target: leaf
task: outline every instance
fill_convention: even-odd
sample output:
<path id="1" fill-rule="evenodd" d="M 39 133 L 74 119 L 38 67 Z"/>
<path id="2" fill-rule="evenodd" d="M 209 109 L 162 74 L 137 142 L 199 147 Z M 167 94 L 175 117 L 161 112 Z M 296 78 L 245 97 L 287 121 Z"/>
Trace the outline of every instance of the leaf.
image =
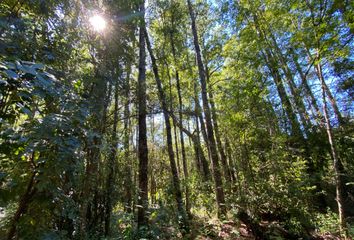
<path id="1" fill-rule="evenodd" d="M 48 80 L 43 77 L 42 74 L 37 74 L 36 77 L 40 84 L 43 85 L 44 88 L 46 88 L 50 86 L 51 84 Z"/>
<path id="2" fill-rule="evenodd" d="M 37 73 L 35 69 L 29 66 L 19 64 L 18 63 L 17 68 L 25 73 L 28 73 L 32 75 L 36 75 Z"/>
<path id="3" fill-rule="evenodd" d="M 19 78 L 19 75 L 15 72 L 11 70 L 6 70 L 5 72 L 8 77 L 16 80 Z"/>
<path id="4" fill-rule="evenodd" d="M 32 68 L 37 69 L 44 69 L 44 65 L 40 63 L 38 63 L 33 65 L 32 64 Z"/>
<path id="5" fill-rule="evenodd" d="M 32 111 L 26 107 L 22 107 L 24 108 L 21 108 L 21 111 L 25 114 L 29 116 L 32 116 Z"/>

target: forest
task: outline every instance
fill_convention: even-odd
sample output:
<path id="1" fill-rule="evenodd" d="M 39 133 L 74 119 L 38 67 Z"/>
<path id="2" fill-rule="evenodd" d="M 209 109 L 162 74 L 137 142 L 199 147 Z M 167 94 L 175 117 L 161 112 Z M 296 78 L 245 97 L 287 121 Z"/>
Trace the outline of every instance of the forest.
<path id="1" fill-rule="evenodd" d="M 0 240 L 9 240 L 184 239 L 213 240 L 232 239 L 279 240 L 283 239 L 328 240 L 354 239 L 354 1 L 348 0 L 0 0 Z"/>

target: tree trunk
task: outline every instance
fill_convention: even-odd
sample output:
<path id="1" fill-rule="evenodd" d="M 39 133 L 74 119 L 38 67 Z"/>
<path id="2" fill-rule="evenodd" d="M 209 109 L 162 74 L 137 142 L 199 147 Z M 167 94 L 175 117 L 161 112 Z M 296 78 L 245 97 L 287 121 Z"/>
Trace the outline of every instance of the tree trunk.
<path id="1" fill-rule="evenodd" d="M 269 43 L 269 42 L 265 33 L 263 31 L 264 38 L 267 43 L 268 43 L 269 47 L 274 49 L 278 59 L 274 59 L 274 63 L 278 61 L 282 64 L 280 66 L 284 73 L 290 90 L 292 96 L 294 101 L 294 107 L 297 111 L 299 115 L 301 121 L 306 133 L 308 134 L 309 128 L 310 127 L 308 122 L 305 116 L 306 116 L 305 106 L 302 99 L 301 95 L 296 86 L 294 81 L 293 74 L 289 68 L 287 59 L 284 56 L 280 49 L 276 40 L 274 36 L 271 32 L 269 34 L 273 44 Z"/>
<path id="2" fill-rule="evenodd" d="M 321 113 L 316 100 L 309 85 L 307 81 L 307 73 L 304 73 L 298 61 L 298 58 L 295 52 L 294 52 L 292 48 L 291 51 L 294 63 L 295 63 L 296 70 L 297 70 L 300 76 L 301 80 L 301 87 L 303 87 L 305 91 L 305 94 L 309 97 L 312 108 L 313 106 L 315 110 L 317 115 L 321 118 L 322 118 Z"/>
<path id="3" fill-rule="evenodd" d="M 180 226 L 183 234 L 189 231 L 189 225 L 186 213 L 183 204 L 182 194 L 180 184 L 180 180 L 178 175 L 177 168 L 174 155 L 171 128 L 170 117 L 167 103 L 164 91 L 162 86 L 162 82 L 159 75 L 157 64 L 155 57 L 153 53 L 151 45 L 146 28 L 144 25 L 144 30 L 145 38 L 152 64 L 153 71 L 155 78 L 159 94 L 159 98 L 163 112 L 166 130 L 166 137 L 168 152 L 170 163 L 171 170 L 175 196 L 177 204 L 178 214 L 178 219 L 181 219 Z"/>
<path id="4" fill-rule="evenodd" d="M 322 67 L 320 62 L 318 62 L 318 63 L 314 65 L 314 68 L 321 85 L 324 89 L 327 96 L 330 101 L 331 105 L 340 125 L 342 125 L 344 124 L 344 120 L 338 107 L 336 100 L 332 94 L 331 90 L 328 87 L 324 80 L 323 72 L 322 71 Z M 314 59 L 311 54 L 310 51 L 304 43 L 305 47 L 305 49 L 307 53 L 308 57 L 311 62 L 315 62 Z M 319 55 L 315 58 L 320 59 Z M 321 78 L 322 80 L 323 78 L 323 84 L 322 82 Z M 317 52 L 319 51 L 317 48 Z"/>
<path id="5" fill-rule="evenodd" d="M 138 148 L 139 170 L 139 182 L 138 215 L 138 228 L 140 228 L 147 225 L 148 221 L 148 218 L 146 214 L 146 211 L 148 207 L 148 148 L 147 144 L 146 107 L 146 59 L 145 40 L 144 21 L 145 9 L 143 0 L 140 6 L 140 11 L 141 15 L 139 31 L 139 64 L 138 85 L 137 89 L 138 111 Z"/>
<path id="6" fill-rule="evenodd" d="M 10 227 L 7 236 L 7 240 L 11 240 L 15 237 L 17 225 L 20 218 L 27 210 L 32 198 L 34 195 L 36 191 L 35 186 L 35 181 L 36 171 L 34 171 L 31 176 L 29 181 L 25 192 L 20 199 L 18 207 L 11 221 Z M 32 158 L 34 157 L 34 153 L 32 153 Z"/>
<path id="7" fill-rule="evenodd" d="M 223 184 L 221 176 L 219 162 L 218 153 L 216 148 L 216 144 L 214 136 L 214 131 L 211 118 L 211 114 L 209 104 L 207 92 L 207 86 L 204 66 L 203 65 L 200 48 L 197 31 L 194 12 L 193 11 L 192 5 L 190 0 L 187 0 L 189 12 L 191 20 L 192 30 L 193 34 L 195 51 L 197 59 L 199 74 L 200 81 L 201 85 L 202 93 L 203 108 L 205 116 L 207 133 L 208 141 L 210 150 L 213 169 L 214 180 L 215 182 L 216 199 L 218 207 L 218 214 L 221 218 L 226 215 L 226 210 L 224 193 Z"/>
<path id="8" fill-rule="evenodd" d="M 176 153 L 177 166 L 178 174 L 181 175 L 181 170 L 180 157 L 178 143 L 177 130 L 175 122 L 173 122 L 173 126 L 174 138 Z M 170 110 L 168 111 L 172 112 L 173 110 L 173 103 L 172 98 L 173 100 L 172 89 L 172 79 L 169 70 L 170 69 L 169 65 L 166 60 L 165 62 L 169 83 L 169 88 Z"/>
<path id="9" fill-rule="evenodd" d="M 128 62 L 127 65 L 127 75 L 124 96 L 125 94 L 124 115 L 124 135 L 123 139 L 124 151 L 124 157 L 127 163 L 126 166 L 126 170 L 125 191 L 126 194 L 125 199 L 126 203 L 125 204 L 125 209 L 129 214 L 132 210 L 132 189 L 133 185 L 132 180 L 132 164 L 130 156 L 129 140 L 130 130 L 130 106 L 129 108 L 130 102 L 130 94 L 129 96 L 130 88 L 130 78 L 131 68 Z"/>
<path id="10" fill-rule="evenodd" d="M 213 91 L 210 85 L 210 81 L 209 76 L 208 69 L 206 66 L 206 71 L 207 81 L 209 85 L 209 95 L 211 110 L 212 117 L 215 134 L 216 142 L 220 155 L 220 159 L 223 166 L 224 177 L 225 179 L 225 183 L 231 183 L 231 174 L 227 160 L 227 159 L 221 140 L 218 123 L 216 108 L 215 104 Z"/>
<path id="11" fill-rule="evenodd" d="M 92 105 L 90 109 L 92 117 L 91 126 L 96 135 L 88 142 L 86 147 L 87 155 L 86 167 L 82 190 L 80 194 L 81 203 L 80 210 L 80 218 L 79 235 L 81 239 L 86 239 L 88 231 L 90 230 L 91 220 L 96 221 L 92 217 L 92 207 L 95 207 L 93 202 L 98 186 L 97 182 L 98 182 L 100 155 L 101 151 L 100 147 L 106 124 L 106 110 L 108 105 L 107 92 L 107 83 L 103 77 L 96 71 L 95 82 L 93 86 L 92 95 Z"/>
<path id="12" fill-rule="evenodd" d="M 321 83 L 322 91 L 323 109 L 325 121 L 327 135 L 328 137 L 328 141 L 330 145 L 331 155 L 333 162 L 333 166 L 335 175 L 336 195 L 336 199 L 338 208 L 339 220 L 339 224 L 340 232 L 346 236 L 347 234 L 345 215 L 344 208 L 343 209 L 344 204 L 342 176 L 341 167 L 341 163 L 337 151 L 334 140 L 334 138 L 330 122 L 327 105 L 326 96 L 326 89 L 325 82 L 322 76 L 321 68 L 318 66 L 318 75 Z"/>
<path id="13" fill-rule="evenodd" d="M 204 175 L 205 178 L 208 179 L 210 174 L 208 161 L 205 156 L 202 148 L 200 143 L 201 141 L 200 132 L 202 136 L 207 148 L 208 156 L 208 160 L 210 160 L 210 150 L 206 131 L 202 114 L 202 111 L 200 106 L 199 99 L 197 91 L 197 84 L 195 81 L 194 86 L 194 93 L 195 113 L 195 119 L 197 132 L 197 136 L 199 144 L 198 149 L 199 147 L 199 149 L 198 153 L 201 154 L 200 157 Z"/>
<path id="14" fill-rule="evenodd" d="M 181 148 L 182 156 L 183 170 L 186 183 L 185 195 L 186 201 L 186 210 L 189 215 L 190 215 L 190 200 L 189 198 L 190 192 L 188 184 L 188 178 L 189 178 L 187 162 L 186 155 L 184 140 L 183 132 L 180 128 L 180 136 Z M 176 71 L 177 91 L 178 91 L 179 111 L 179 116 L 181 125 L 183 124 L 182 121 L 182 100 L 180 84 L 179 75 L 177 69 Z"/>
<path id="15" fill-rule="evenodd" d="M 338 122 L 340 126 L 343 126 L 344 122 L 344 120 L 340 111 L 337 104 L 336 100 L 332 94 L 331 91 L 327 85 L 324 80 L 323 72 L 322 71 L 322 67 L 320 63 L 319 63 L 315 65 L 316 72 L 321 83 L 321 85 L 326 94 L 329 99 L 332 106 L 334 112 L 337 118 Z"/>
<path id="16" fill-rule="evenodd" d="M 112 138 L 111 151 L 108 161 L 108 173 L 106 181 L 106 193 L 105 200 L 106 198 L 105 215 L 105 236 L 109 236 L 110 234 L 110 222 L 112 207 L 112 201 L 111 197 L 114 189 L 115 174 L 117 153 L 117 147 L 118 141 L 117 134 L 118 112 L 118 98 L 119 94 L 118 85 L 118 80 L 115 85 L 114 104 L 114 109 L 113 126 L 111 140 Z"/>
<path id="17" fill-rule="evenodd" d="M 202 149 L 200 141 L 199 135 L 197 132 L 195 135 L 191 133 L 188 129 L 184 128 L 180 121 L 179 121 L 172 113 L 171 116 L 173 120 L 180 129 L 192 140 L 194 147 L 195 151 L 199 153 L 200 160 L 201 164 L 202 169 L 203 167 L 203 172 L 204 180 L 207 181 L 209 180 L 210 172 L 207 161 L 203 153 L 203 149 Z M 196 119 L 197 123 L 198 125 L 198 119 Z"/>
<path id="18" fill-rule="evenodd" d="M 183 170 L 186 183 L 185 193 L 186 203 L 186 210 L 188 215 L 192 215 L 190 213 L 190 192 L 188 184 L 188 178 L 189 178 L 187 162 L 186 155 L 184 139 L 183 131 L 179 128 L 180 137 L 181 149 L 183 168 Z M 175 71 L 176 85 L 178 97 L 179 109 L 179 120 L 181 125 L 183 125 L 182 106 L 183 106 L 182 101 L 182 95 L 181 91 L 179 73 L 177 69 L 177 67 Z M 175 65 L 177 65 L 176 55 L 176 51 L 173 39 L 173 34 L 171 31 L 170 37 L 170 41 Z M 176 127 L 176 124 L 174 124 L 174 127 Z M 171 110 L 172 112 L 172 108 L 171 106 Z"/>
<path id="19" fill-rule="evenodd" d="M 291 125 L 291 131 L 292 135 L 297 136 L 303 137 L 301 132 L 300 125 L 297 119 L 296 115 L 294 111 L 291 103 L 287 95 L 282 81 L 281 76 L 273 59 L 269 50 L 265 50 L 267 51 L 263 54 L 274 81 L 277 89 L 278 94 L 280 98 L 282 105 L 289 120 Z"/>

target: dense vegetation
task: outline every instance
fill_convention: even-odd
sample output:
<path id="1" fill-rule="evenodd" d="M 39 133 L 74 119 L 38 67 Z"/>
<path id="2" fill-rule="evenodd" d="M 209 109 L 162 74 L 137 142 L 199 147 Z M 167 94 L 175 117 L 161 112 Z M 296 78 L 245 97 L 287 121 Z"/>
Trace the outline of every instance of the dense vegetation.
<path id="1" fill-rule="evenodd" d="M 344 0 L 152 0 L 7 0 L 1 0 L 0 8 L 0 239 L 312 239 L 328 239 L 351 238 L 354 234 L 354 59 L 354 1 Z"/>

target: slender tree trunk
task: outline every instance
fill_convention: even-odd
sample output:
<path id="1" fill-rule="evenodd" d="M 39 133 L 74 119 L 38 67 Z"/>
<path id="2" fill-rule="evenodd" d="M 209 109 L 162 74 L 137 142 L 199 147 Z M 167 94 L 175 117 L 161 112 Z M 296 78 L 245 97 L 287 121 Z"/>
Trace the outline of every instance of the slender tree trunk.
<path id="1" fill-rule="evenodd" d="M 112 207 L 112 200 L 111 196 L 113 192 L 114 186 L 115 175 L 116 175 L 115 171 L 116 167 L 117 147 L 118 141 L 117 134 L 118 112 L 118 97 L 119 93 L 118 84 L 118 80 L 115 85 L 114 104 L 114 109 L 113 126 L 111 140 L 112 138 L 111 152 L 108 161 L 108 173 L 106 181 L 106 193 L 105 200 L 106 198 L 105 215 L 105 236 L 109 236 L 110 234 L 110 222 Z"/>
<path id="2" fill-rule="evenodd" d="M 203 176 L 206 177 L 205 171 L 203 170 L 201 160 L 201 153 L 204 156 L 203 152 L 199 150 L 200 148 L 195 144 L 193 144 L 194 148 L 195 154 L 196 167 L 200 173 L 202 173 Z M 196 120 L 195 121 L 196 129 L 196 135 L 200 144 L 200 132 L 198 119 L 196 117 L 192 119 Z M 189 139 L 191 139 L 190 137 Z"/>
<path id="3" fill-rule="evenodd" d="M 316 72 L 321 83 L 321 85 L 330 101 L 331 104 L 334 112 L 338 120 L 340 126 L 344 125 L 344 121 L 341 113 L 338 107 L 336 100 L 332 94 L 331 91 L 325 82 L 324 79 L 322 68 L 321 64 L 319 63 L 317 64 L 315 64 Z"/>
<path id="4" fill-rule="evenodd" d="M 139 31 L 139 63 L 138 86 L 137 90 L 138 110 L 138 148 L 139 170 L 139 179 L 138 218 L 138 228 L 146 226 L 148 222 L 148 218 L 146 212 L 148 205 L 148 157 L 147 134 L 146 117 L 147 113 L 146 106 L 146 59 L 145 40 L 144 21 L 145 9 L 143 0 L 140 6 L 140 11 L 141 15 Z"/>
<path id="5" fill-rule="evenodd" d="M 200 141 L 199 134 L 194 135 L 187 129 L 183 126 L 179 120 L 175 117 L 173 113 L 171 113 L 171 116 L 176 125 L 188 136 L 190 140 L 192 140 L 194 147 L 194 148 L 199 154 L 200 160 L 202 164 L 204 174 L 203 174 L 205 182 L 209 180 L 210 172 L 207 161 L 203 153 L 203 149 L 202 149 Z M 197 118 L 196 121 L 198 121 Z"/>
<path id="6" fill-rule="evenodd" d="M 199 144 L 198 149 L 199 147 L 199 149 L 198 153 L 202 155 L 198 156 L 200 157 L 204 175 L 205 178 L 209 178 L 210 173 L 209 166 L 207 159 L 204 154 L 203 150 L 200 143 L 201 141 L 200 132 L 202 136 L 208 151 L 208 160 L 210 160 L 210 150 L 206 131 L 202 114 L 202 111 L 200 106 L 197 87 L 197 83 L 195 81 L 194 86 L 194 93 L 195 113 L 195 117 L 197 132 L 197 136 Z"/>
<path id="7" fill-rule="evenodd" d="M 130 78 L 131 68 L 128 62 L 127 64 L 127 72 L 125 89 L 124 96 L 125 94 L 124 115 L 124 137 L 123 141 L 124 149 L 124 156 L 127 163 L 126 166 L 126 170 L 125 191 L 126 194 L 125 199 L 126 203 L 125 205 L 125 209 L 129 214 L 132 210 L 132 189 L 133 185 L 132 180 L 132 164 L 130 154 L 129 142 L 130 128 L 130 106 L 129 108 L 130 102 L 130 94 L 129 96 L 130 88 Z"/>
<path id="8" fill-rule="evenodd" d="M 190 192 L 188 184 L 188 178 L 189 178 L 187 162 L 183 132 L 180 128 L 180 134 L 181 150 L 182 156 L 183 170 L 186 183 L 185 191 L 186 205 L 186 210 L 189 216 L 190 214 Z M 179 111 L 179 116 L 180 124 L 183 125 L 182 106 L 182 96 L 180 84 L 179 74 L 178 70 L 175 70 L 175 74 L 177 91 L 178 95 Z M 171 35 L 171 41 L 172 51 L 175 63 L 176 64 L 177 64 L 176 57 L 176 52 L 173 40 L 172 33 Z M 174 126 L 176 126 L 175 123 Z"/>
<path id="9" fill-rule="evenodd" d="M 186 210 L 188 215 L 191 216 L 190 211 L 190 192 L 188 184 L 188 178 L 189 178 L 187 162 L 186 155 L 184 139 L 183 131 L 179 128 L 180 137 L 181 149 L 183 168 L 184 175 L 186 183 L 185 191 L 186 205 Z M 177 62 L 176 51 L 174 42 L 173 37 L 173 32 L 171 32 L 170 35 L 170 42 L 172 50 L 173 59 L 176 66 L 175 74 L 177 93 L 178 97 L 179 111 L 179 120 L 181 125 L 183 125 L 182 106 L 183 106 L 182 101 L 182 95 L 181 91 L 179 73 L 177 69 Z M 172 19 L 172 24 L 174 27 L 174 22 Z M 176 125 L 174 122 L 174 126 L 176 129 Z M 171 107 L 171 112 L 172 110 L 172 105 Z"/>
<path id="10" fill-rule="evenodd" d="M 234 162 L 234 158 L 232 152 L 231 146 L 229 142 L 229 140 L 226 136 L 225 143 L 225 147 L 227 154 L 228 161 L 230 169 L 231 177 L 233 183 L 235 184 L 236 182 L 237 181 L 240 187 L 239 179 L 238 174 L 238 172 L 236 170 L 236 164 Z"/>
<path id="11" fill-rule="evenodd" d="M 331 90 L 330 90 L 324 80 L 323 82 L 323 84 L 321 79 L 325 80 L 324 79 L 322 68 L 320 61 L 318 63 L 314 65 L 314 68 L 321 85 L 325 90 L 325 92 L 330 102 L 334 112 L 338 120 L 340 126 L 344 124 L 344 120 L 338 107 L 336 100 L 332 94 Z M 315 62 L 313 57 L 312 56 L 308 47 L 304 43 L 308 58 L 311 62 Z M 320 56 L 316 56 L 315 59 L 320 59 Z M 317 51 L 318 52 L 319 52 L 318 48 Z"/>
<path id="12" fill-rule="evenodd" d="M 308 134 L 309 128 L 309 124 L 305 116 L 306 116 L 305 106 L 302 99 L 301 95 L 296 86 L 294 81 L 293 74 L 289 68 L 287 59 L 284 56 L 280 49 L 276 40 L 272 32 L 269 33 L 271 40 L 273 44 L 269 43 L 268 39 L 267 38 L 266 33 L 263 32 L 264 37 L 269 46 L 269 47 L 274 49 L 277 57 L 277 59 L 274 59 L 275 62 L 278 61 L 281 63 L 281 67 L 285 75 L 290 91 L 294 101 L 294 107 L 297 111 L 299 115 L 301 121 L 306 133 Z"/>
<path id="13" fill-rule="evenodd" d="M 87 143 L 87 161 L 85 173 L 85 178 L 83 183 L 83 187 L 80 196 L 81 200 L 80 213 L 80 218 L 79 235 L 81 239 L 86 239 L 92 223 L 91 221 L 96 219 L 92 219 L 92 207 L 94 207 L 94 202 L 93 202 L 98 186 L 98 176 L 100 157 L 100 152 L 101 138 L 104 133 L 106 124 L 107 93 L 107 82 L 100 75 L 97 70 L 95 78 L 96 81 L 93 88 L 92 95 L 92 106 L 90 110 L 93 117 L 91 124 L 94 132 L 98 133 L 98 135 L 95 135 L 92 140 Z"/>
<path id="14" fill-rule="evenodd" d="M 15 213 L 11 221 L 10 227 L 7 236 L 7 240 L 11 240 L 15 237 L 17 225 L 22 215 L 25 214 L 32 199 L 36 191 L 35 185 L 35 181 L 36 171 L 34 171 L 31 176 L 29 181 L 25 192 L 20 199 L 19 204 Z M 34 157 L 34 151 L 32 154 L 32 160 Z"/>
<path id="15" fill-rule="evenodd" d="M 265 54 L 264 52 L 263 54 L 274 81 L 277 89 L 278 94 L 280 98 L 282 105 L 289 120 L 291 125 L 291 129 L 292 135 L 296 136 L 300 136 L 302 139 L 302 135 L 299 122 L 298 123 L 297 118 L 292 106 L 292 105 L 286 93 L 285 88 L 282 81 L 280 73 L 278 71 L 276 64 L 272 59 L 271 54 L 267 49 Z"/>
<path id="16" fill-rule="evenodd" d="M 155 57 L 153 53 L 151 45 L 146 28 L 144 25 L 144 30 L 145 38 L 150 57 L 151 58 L 152 66 L 157 86 L 161 105 L 163 112 L 166 130 L 166 136 L 168 152 L 169 157 L 174 189 L 174 192 L 177 204 L 178 214 L 178 219 L 181 219 L 180 228 L 187 232 L 189 231 L 189 225 L 186 213 L 183 204 L 182 194 L 180 184 L 180 180 L 178 175 L 177 168 L 174 155 L 171 129 L 170 116 L 166 99 L 164 91 L 162 86 L 162 82 L 159 75 L 157 64 Z"/>
<path id="17" fill-rule="evenodd" d="M 207 92 L 207 85 L 206 80 L 205 71 L 202 60 L 200 48 L 197 31 L 194 12 L 193 13 L 193 8 L 190 0 L 187 0 L 189 12 L 191 20 L 192 30 L 193 34 L 195 51 L 197 59 L 200 80 L 202 92 L 203 108 L 205 116 L 206 122 L 207 134 L 211 156 L 212 163 L 213 167 L 213 172 L 215 184 L 216 198 L 217 203 L 218 207 L 218 214 L 221 218 L 226 215 L 226 210 L 224 192 L 222 179 L 220 171 L 218 153 L 216 148 L 216 144 L 214 136 L 214 131 L 211 118 L 211 113 L 209 105 L 208 97 Z"/>
<path id="18" fill-rule="evenodd" d="M 180 157 L 178 143 L 177 130 L 175 122 L 173 122 L 174 141 L 175 142 L 176 156 L 177 164 L 178 174 L 181 175 L 181 170 Z M 172 79 L 170 74 L 169 71 L 170 68 L 168 62 L 167 64 L 167 60 L 165 63 L 167 71 L 167 73 L 169 81 L 169 85 L 170 109 L 169 111 L 172 112 L 173 110 L 173 103 L 172 98 L 173 100 L 172 89 Z"/>
<path id="19" fill-rule="evenodd" d="M 201 145 L 201 136 L 200 138 L 201 132 L 204 141 L 207 147 L 208 155 L 208 160 L 210 160 L 210 150 L 208 146 L 207 136 L 205 127 L 202 115 L 202 111 L 200 106 L 198 92 L 198 84 L 196 80 L 193 83 L 194 96 L 193 97 L 195 107 L 194 110 L 194 116 L 196 127 L 196 137 L 192 136 L 189 139 L 193 140 L 194 143 L 195 153 L 197 156 L 196 161 L 200 160 L 201 167 L 203 174 L 204 180 L 206 181 L 210 179 L 210 175 L 209 162 L 205 156 L 204 153 L 203 149 Z M 189 65 L 188 68 L 190 75 L 192 75 L 192 69 Z M 188 64 L 190 63 L 189 59 L 189 55 L 187 55 L 187 60 Z M 201 125 L 198 125 L 200 121 Z"/>
<path id="20" fill-rule="evenodd" d="M 307 78 L 307 73 L 304 73 L 298 61 L 298 58 L 296 54 L 292 48 L 291 51 L 292 55 L 295 65 L 296 69 L 300 76 L 301 80 L 301 87 L 303 87 L 305 91 L 305 94 L 309 97 L 310 101 L 311 104 L 314 108 L 316 112 L 320 117 L 321 119 L 321 113 L 316 100 L 308 83 Z"/>
<path id="21" fill-rule="evenodd" d="M 327 135 L 328 137 L 328 141 L 330 145 L 331 155 L 333 162 L 333 166 L 335 174 L 336 195 L 336 199 L 338 208 L 339 220 L 339 224 L 340 232 L 346 236 L 347 234 L 345 215 L 344 208 L 343 209 L 344 203 L 344 197 L 343 188 L 341 167 L 341 163 L 338 155 L 330 122 L 327 105 L 326 96 L 326 89 L 325 82 L 322 76 L 321 69 L 322 68 L 318 67 L 318 75 L 321 83 L 322 91 L 323 109 L 325 121 Z"/>
<path id="22" fill-rule="evenodd" d="M 205 127 L 204 121 L 202 113 L 202 109 L 200 105 L 198 88 L 198 84 L 195 80 L 194 83 L 194 102 L 195 108 L 194 110 L 198 127 L 199 127 L 199 135 L 201 132 L 201 134 L 206 145 L 208 150 L 209 158 L 210 160 L 210 152 L 208 139 L 207 135 L 207 131 Z"/>
<path id="23" fill-rule="evenodd" d="M 218 123 L 216 108 L 215 104 L 213 91 L 210 85 L 210 81 L 209 76 L 208 69 L 206 66 L 206 71 L 207 81 L 209 85 L 209 95 L 211 110 L 212 117 L 215 134 L 216 143 L 220 154 L 220 159 L 223 166 L 223 170 L 224 174 L 225 182 L 230 184 L 231 182 L 231 174 L 227 160 L 227 159 L 221 140 Z"/>

